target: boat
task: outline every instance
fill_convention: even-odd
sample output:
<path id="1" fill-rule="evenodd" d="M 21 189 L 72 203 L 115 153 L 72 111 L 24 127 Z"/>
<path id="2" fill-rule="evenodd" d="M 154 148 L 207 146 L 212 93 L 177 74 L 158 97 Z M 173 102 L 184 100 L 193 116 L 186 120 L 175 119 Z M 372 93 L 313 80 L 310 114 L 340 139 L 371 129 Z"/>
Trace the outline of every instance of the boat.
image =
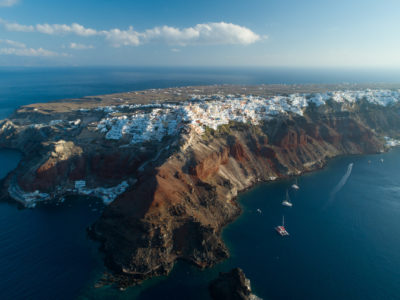
<path id="1" fill-rule="evenodd" d="M 296 177 L 295 182 L 292 186 L 293 189 L 298 190 L 301 188 L 299 187 L 297 182 L 297 178 Z"/>
<path id="2" fill-rule="evenodd" d="M 282 203 L 282 205 L 289 207 L 292 207 L 293 205 L 290 201 L 288 190 L 286 190 L 286 198 Z"/>
<path id="3" fill-rule="evenodd" d="M 261 208 L 260 210 L 258 207 L 257 212 L 257 213 L 262 214 Z"/>
<path id="4" fill-rule="evenodd" d="M 279 235 L 280 234 L 282 236 L 288 236 L 289 234 L 285 228 L 284 225 L 284 216 L 282 216 L 282 225 L 280 226 L 276 226 L 275 229 Z"/>
<path id="5" fill-rule="evenodd" d="M 384 159 L 382 158 L 380 160 L 382 164 L 384 161 Z"/>

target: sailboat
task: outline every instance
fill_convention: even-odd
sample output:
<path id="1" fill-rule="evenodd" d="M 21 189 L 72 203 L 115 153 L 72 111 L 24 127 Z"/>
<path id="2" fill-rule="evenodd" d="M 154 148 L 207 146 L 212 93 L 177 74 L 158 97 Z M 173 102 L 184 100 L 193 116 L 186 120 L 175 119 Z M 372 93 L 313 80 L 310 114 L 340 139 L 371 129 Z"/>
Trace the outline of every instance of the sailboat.
<path id="1" fill-rule="evenodd" d="M 295 182 L 292 186 L 293 189 L 298 190 L 301 188 L 299 187 L 297 182 L 297 178 L 296 177 Z"/>
<path id="2" fill-rule="evenodd" d="M 286 190 L 286 198 L 282 203 L 282 205 L 290 207 L 294 206 L 293 205 L 290 201 L 288 190 Z"/>
<path id="3" fill-rule="evenodd" d="M 279 235 L 280 234 L 282 236 L 288 236 L 289 234 L 285 228 L 284 225 L 284 216 L 282 216 L 282 225 L 280 226 L 275 227 L 275 229 Z"/>

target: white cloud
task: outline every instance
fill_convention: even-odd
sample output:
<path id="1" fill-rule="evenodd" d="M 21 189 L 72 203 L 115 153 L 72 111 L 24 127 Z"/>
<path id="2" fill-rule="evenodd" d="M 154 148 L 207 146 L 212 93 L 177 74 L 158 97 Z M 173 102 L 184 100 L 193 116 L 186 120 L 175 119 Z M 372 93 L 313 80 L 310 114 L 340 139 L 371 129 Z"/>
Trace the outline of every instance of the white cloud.
<path id="1" fill-rule="evenodd" d="M 128 30 L 113 29 L 106 31 L 102 31 L 101 34 L 105 36 L 107 40 L 111 42 L 111 43 L 114 47 L 127 46 L 131 45 L 136 46 L 140 45 L 141 43 L 140 38 L 140 34 L 132 29 L 134 28 L 130 26 Z"/>
<path id="2" fill-rule="evenodd" d="M 59 53 L 48 50 L 41 48 L 36 49 L 32 48 L 28 48 L 24 43 L 19 42 L 10 40 L 6 40 L 0 39 L 0 46 L 2 45 L 6 45 L 6 47 L 0 48 L 0 55 L 6 55 L 27 56 L 48 56 L 46 57 L 53 56 L 67 56 L 67 54 L 63 53 Z"/>
<path id="3" fill-rule="evenodd" d="M 32 32 L 35 30 L 34 26 L 30 25 L 23 25 L 16 23 L 12 23 L 0 18 L 0 24 L 3 24 L 5 28 L 9 31 L 13 31 L 28 32 Z"/>
<path id="4" fill-rule="evenodd" d="M 216 23 L 212 23 L 198 24 L 193 27 L 181 28 L 183 29 L 167 26 L 157 27 L 140 32 L 135 30 L 131 26 L 126 30 L 122 30 L 117 28 L 109 30 L 97 30 L 85 27 L 76 23 L 70 25 L 62 24 L 49 24 L 23 25 L 16 23 L 11 23 L 4 20 L 0 19 L 0 23 L 4 25 L 7 30 L 11 31 L 38 32 L 49 35 L 72 34 L 85 37 L 96 36 L 102 36 L 115 47 L 128 46 L 138 46 L 147 43 L 159 43 L 171 45 L 185 46 L 190 45 L 231 45 L 235 44 L 244 45 L 248 45 L 256 42 L 265 37 L 261 37 L 248 28 L 235 24 L 222 22 Z"/>
<path id="5" fill-rule="evenodd" d="M 182 49 L 174 48 L 169 49 L 173 52 L 180 52 L 181 50 Z"/>
<path id="6" fill-rule="evenodd" d="M 51 51 L 41 48 L 36 49 L 32 48 L 0 48 L 0 55 L 6 55 L 27 56 L 43 56 L 47 57 L 52 56 L 59 56 L 60 54 L 59 54 L 55 52 Z M 64 54 L 60 55 L 64 56 Z"/>
<path id="7" fill-rule="evenodd" d="M 260 40 L 260 36 L 256 34 L 248 28 L 230 23 L 221 22 L 217 23 L 197 24 L 196 26 L 182 29 L 167 26 L 159 27 L 145 31 L 143 37 L 144 41 L 152 42 L 156 41 L 174 45 L 209 44 L 241 44 L 245 45 L 253 43 Z"/>
<path id="8" fill-rule="evenodd" d="M 10 7 L 17 4 L 20 1 L 18 0 L 0 0 L 0 7 Z"/>
<path id="9" fill-rule="evenodd" d="M 71 44 L 70 42 L 69 48 L 75 50 L 84 50 L 93 49 L 94 47 L 95 46 L 82 44 L 72 42 Z"/>
<path id="10" fill-rule="evenodd" d="M 80 36 L 84 36 L 84 37 L 97 35 L 99 33 L 95 30 L 90 28 L 86 28 L 80 24 L 74 23 L 70 25 L 62 24 L 47 24 L 25 25 L 17 23 L 9 22 L 6 20 L 0 18 L 0 24 L 3 24 L 5 28 L 9 31 L 24 32 L 39 32 L 44 34 L 53 35 L 70 34 L 74 34 Z"/>
<path id="11" fill-rule="evenodd" d="M 113 45 L 117 47 L 130 45 L 135 46 L 145 43 L 164 43 L 170 45 L 179 45 L 183 46 L 190 45 L 209 45 L 238 44 L 247 45 L 258 41 L 262 37 L 245 27 L 229 23 L 221 22 L 217 23 L 197 24 L 196 26 L 181 29 L 169 26 L 157 27 L 140 32 L 135 31 L 131 26 L 128 30 L 115 29 L 107 31 L 103 31 L 100 33 L 105 35 L 107 39 L 111 41 Z"/>
<path id="12" fill-rule="evenodd" d="M 75 34 L 81 36 L 92 36 L 98 34 L 96 30 L 90 28 L 86 28 L 80 24 L 74 23 L 70 25 L 62 24 L 50 24 L 52 25 L 45 23 L 47 24 L 37 24 L 35 27 L 36 31 L 46 34 L 52 35 L 57 34 L 69 34 L 67 33 Z"/>
<path id="13" fill-rule="evenodd" d="M 6 45 L 18 48 L 26 48 L 26 45 L 23 43 L 15 41 L 9 40 L 4 40 L 0 39 L 0 44 L 6 44 Z"/>

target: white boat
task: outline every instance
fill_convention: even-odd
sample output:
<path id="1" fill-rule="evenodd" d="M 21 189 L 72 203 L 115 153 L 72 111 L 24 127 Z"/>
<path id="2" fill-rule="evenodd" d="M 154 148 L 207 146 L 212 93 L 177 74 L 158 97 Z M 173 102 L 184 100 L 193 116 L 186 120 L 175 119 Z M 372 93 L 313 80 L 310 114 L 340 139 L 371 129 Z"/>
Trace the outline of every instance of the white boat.
<path id="1" fill-rule="evenodd" d="M 286 198 L 282 203 L 282 205 L 290 207 L 294 206 L 293 205 L 290 201 L 288 190 L 286 190 Z"/>
<path id="2" fill-rule="evenodd" d="M 262 214 L 261 208 L 260 210 L 258 207 L 257 212 L 257 213 Z"/>
<path id="3" fill-rule="evenodd" d="M 298 190 L 301 188 L 299 187 L 297 182 L 297 178 L 296 177 L 295 182 L 292 186 L 293 189 Z"/>
<path id="4" fill-rule="evenodd" d="M 289 234 L 285 228 L 284 225 L 284 216 L 282 216 L 282 225 L 280 226 L 276 226 L 275 229 L 279 235 L 280 234 L 282 236 L 288 236 Z"/>

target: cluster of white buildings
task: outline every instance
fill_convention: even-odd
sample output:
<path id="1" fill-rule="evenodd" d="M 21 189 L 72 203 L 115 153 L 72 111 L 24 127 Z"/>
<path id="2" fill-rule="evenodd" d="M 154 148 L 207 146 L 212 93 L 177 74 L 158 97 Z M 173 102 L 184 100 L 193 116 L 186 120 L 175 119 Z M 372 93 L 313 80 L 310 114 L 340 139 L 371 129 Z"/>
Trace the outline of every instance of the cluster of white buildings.
<path id="1" fill-rule="evenodd" d="M 125 105 L 96 108 L 108 114 L 97 125 L 97 129 L 105 135 L 105 139 L 118 140 L 127 135 L 132 144 L 155 140 L 160 141 L 165 135 L 175 135 L 183 128 L 189 128 L 199 134 L 203 133 L 206 127 L 216 129 L 221 125 L 227 124 L 231 121 L 256 124 L 263 120 L 267 120 L 277 115 L 290 113 L 302 115 L 305 108 L 312 104 L 318 106 L 325 105 L 327 101 L 352 104 L 363 100 L 373 104 L 386 106 L 400 101 L 400 90 L 364 90 L 362 91 L 339 91 L 310 94 L 294 94 L 287 96 L 275 96 L 267 98 L 250 96 L 217 95 L 211 96 L 193 96 L 190 100 L 177 104 L 167 104 Z"/>
<path id="2" fill-rule="evenodd" d="M 50 126 L 54 126 L 65 129 L 75 129 L 81 124 L 81 120 L 79 119 L 77 119 L 72 121 L 60 120 L 51 120 L 48 124 L 44 123 L 40 123 L 32 124 L 29 126 L 32 128 L 39 129 Z"/>
<path id="3" fill-rule="evenodd" d="M 72 191 L 75 193 L 82 195 L 93 196 L 99 198 L 103 201 L 103 203 L 107 205 L 116 199 L 116 197 L 126 191 L 126 190 L 129 186 L 129 184 L 125 181 L 116 186 L 107 188 L 101 187 L 94 188 L 90 189 L 91 188 L 86 187 L 86 181 L 82 180 L 78 180 L 80 181 L 75 181 L 75 187 Z"/>
<path id="4" fill-rule="evenodd" d="M 17 201 L 21 203 L 26 207 L 28 208 L 32 208 L 36 207 L 37 202 L 46 201 L 50 200 L 51 198 L 49 194 L 41 192 L 37 190 L 33 192 L 26 192 L 21 189 L 17 184 L 13 185 L 9 185 L 8 191 L 11 197 Z"/>
<path id="5" fill-rule="evenodd" d="M 75 185 L 73 189 L 67 189 L 67 192 L 71 192 L 75 194 L 91 196 L 96 197 L 101 199 L 105 205 L 109 204 L 117 198 L 121 194 L 126 191 L 129 186 L 128 182 L 124 181 L 117 185 L 112 187 L 106 188 L 103 187 L 89 188 L 86 185 L 86 181 L 82 180 L 78 180 L 80 181 L 75 181 Z M 51 196 L 47 193 L 41 192 L 37 190 L 33 192 L 26 192 L 21 189 L 18 184 L 11 184 L 8 189 L 10 196 L 14 199 L 18 201 L 28 208 L 34 208 L 38 202 L 42 202 L 51 200 Z M 64 202 L 64 197 L 60 198 L 61 202 Z"/>
<path id="6" fill-rule="evenodd" d="M 161 108 L 154 108 L 147 112 L 141 110 L 135 113 L 118 116 L 110 116 L 101 120 L 96 127 L 100 132 L 105 133 L 106 139 L 119 140 L 124 136 L 129 135 L 131 144 L 140 143 L 149 140 L 156 140 L 160 141 L 165 135 L 173 135 L 177 133 L 182 123 L 182 115 L 176 107 L 167 107 Z"/>
<path id="7" fill-rule="evenodd" d="M 397 140 L 387 136 L 385 136 L 386 145 L 389 147 L 393 147 L 400 146 L 400 140 Z"/>

